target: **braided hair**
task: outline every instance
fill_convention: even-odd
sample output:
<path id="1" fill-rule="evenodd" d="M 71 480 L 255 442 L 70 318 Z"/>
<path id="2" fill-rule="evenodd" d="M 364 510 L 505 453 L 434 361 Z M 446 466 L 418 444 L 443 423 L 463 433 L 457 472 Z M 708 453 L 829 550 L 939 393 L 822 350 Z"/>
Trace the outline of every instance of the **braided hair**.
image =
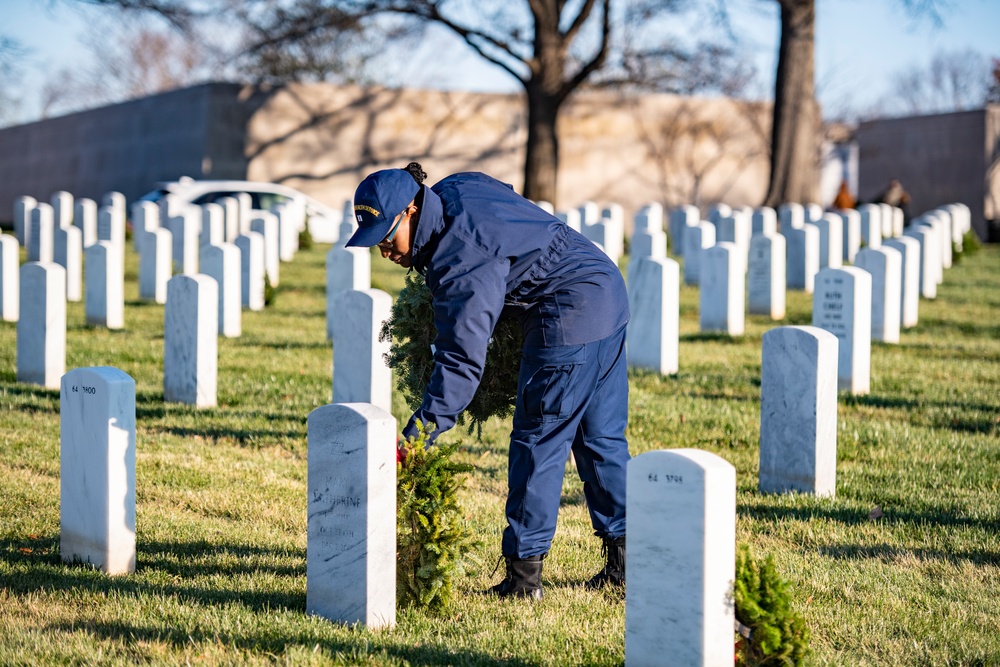
<path id="1" fill-rule="evenodd" d="M 411 162 L 403 169 L 408 172 L 418 185 L 422 185 L 427 176 L 427 174 L 419 163 L 415 162 Z"/>

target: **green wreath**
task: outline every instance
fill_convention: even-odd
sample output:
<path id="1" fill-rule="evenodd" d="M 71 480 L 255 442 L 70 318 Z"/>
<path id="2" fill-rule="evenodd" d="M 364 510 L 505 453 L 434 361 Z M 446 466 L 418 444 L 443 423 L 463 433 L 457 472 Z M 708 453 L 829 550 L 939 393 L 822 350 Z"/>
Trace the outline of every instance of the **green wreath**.
<path id="1" fill-rule="evenodd" d="M 386 362 L 396 373 L 397 389 L 402 392 L 409 407 L 415 411 L 421 404 L 435 366 L 431 347 L 437 335 L 434 319 L 432 295 L 422 276 L 411 273 L 393 306 L 390 318 L 382 326 L 379 340 L 391 342 L 390 352 L 386 356 Z M 492 417 L 507 418 L 513 414 L 517 391 L 518 373 L 522 351 L 523 336 L 519 323 L 503 317 L 496 326 L 489 344 L 482 378 L 478 390 L 463 414 L 458 417 L 458 424 L 468 424 L 469 434 L 475 430 L 481 437 L 483 424 Z"/>

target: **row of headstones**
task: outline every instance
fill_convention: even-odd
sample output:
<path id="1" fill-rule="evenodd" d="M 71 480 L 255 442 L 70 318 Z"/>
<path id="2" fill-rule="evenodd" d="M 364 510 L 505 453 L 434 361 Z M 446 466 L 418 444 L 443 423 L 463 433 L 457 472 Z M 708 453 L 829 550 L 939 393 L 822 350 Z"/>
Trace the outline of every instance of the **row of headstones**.
<path id="1" fill-rule="evenodd" d="M 5 320 L 18 322 L 18 379 L 53 388 L 65 365 L 65 301 L 79 301 L 79 256 L 80 231 L 72 226 L 56 230 L 56 238 L 67 237 L 70 262 L 66 264 L 30 261 L 18 270 L 18 244 L 16 238 L 0 235 L 0 312 Z M 237 237 L 235 244 L 221 243 L 221 205 L 211 204 L 201 208 L 206 226 L 196 230 L 186 223 L 191 216 L 175 216 L 190 233 L 183 238 L 203 241 L 199 251 L 202 272 L 217 283 L 217 332 L 231 338 L 241 335 L 241 305 L 257 311 L 264 307 L 264 277 L 268 255 L 272 258 L 273 281 L 277 282 L 277 259 L 292 257 L 297 246 L 297 233 L 287 256 L 276 253 L 282 237 L 276 233 L 279 217 L 269 212 L 252 212 L 245 216 L 253 230 Z M 122 216 L 108 214 L 109 218 L 122 220 L 109 241 L 98 241 L 86 249 L 86 319 L 88 324 L 116 329 L 124 327 L 124 224 Z M 136 226 L 136 246 L 140 253 L 139 297 L 165 303 L 178 246 L 171 243 L 172 230 L 159 227 L 160 207 L 150 202 L 137 202 L 133 209 Z M 49 209 L 60 211 L 72 210 L 67 192 L 53 195 L 53 205 L 33 203 L 23 196 L 15 206 L 16 217 L 28 223 L 15 230 L 34 238 L 47 237 Z M 109 196 L 122 209 L 125 201 L 117 192 Z M 191 243 L 184 241 L 181 258 L 189 256 Z M 194 270 L 193 263 L 185 258 L 179 267 Z M 21 303 L 25 304 L 25 318 L 20 318 Z M 207 392 L 198 391 L 201 404 Z M 208 378 L 201 385 L 215 385 Z M 67 278 L 75 273 L 76 280 Z"/>
<path id="2" fill-rule="evenodd" d="M 735 468 L 717 455 L 697 450 L 652 451 L 634 458 L 628 465 L 629 583 L 626 595 L 626 661 L 630 664 L 653 664 L 668 651 L 682 664 L 725 664 L 732 647 L 733 609 L 727 602 L 735 572 Z M 395 568 L 395 467 L 396 421 L 388 412 L 370 404 L 328 404 L 308 416 L 307 612 L 333 621 L 375 627 L 393 627 L 396 613 L 395 577 L 384 575 Z M 133 573 L 136 560 L 135 521 L 135 384 L 128 375 L 114 368 L 84 368 L 68 372 L 61 380 L 61 455 L 60 552 L 64 561 L 87 563 L 109 574 Z M 765 334 L 763 367 L 760 485 L 761 492 L 805 491 L 822 495 L 834 495 L 836 432 L 836 340 L 831 334 L 808 327 L 781 327 Z"/>
<path id="3" fill-rule="evenodd" d="M 730 664 L 734 617 L 729 599 L 734 576 L 736 492 L 734 467 L 708 451 L 682 450 L 648 452 L 633 459 L 628 466 L 629 582 L 626 600 L 626 663 L 653 664 L 668 651 L 681 664 Z M 396 567 L 395 504 L 396 498 L 396 421 L 387 411 L 366 403 L 324 405 L 308 415 L 306 612 L 332 621 L 378 628 L 396 625 L 396 577 L 389 575 Z M 126 575 L 136 570 L 136 438 L 135 383 L 131 377 L 114 367 L 72 369 L 60 379 L 60 554 L 63 561 L 87 564 L 107 574 Z"/>

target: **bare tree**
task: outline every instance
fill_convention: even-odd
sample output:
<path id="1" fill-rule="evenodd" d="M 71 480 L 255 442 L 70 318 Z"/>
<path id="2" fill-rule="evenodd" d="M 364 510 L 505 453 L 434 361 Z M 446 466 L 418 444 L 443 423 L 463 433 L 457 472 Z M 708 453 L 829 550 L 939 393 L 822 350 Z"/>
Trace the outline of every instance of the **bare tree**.
<path id="1" fill-rule="evenodd" d="M 55 71 L 42 87 L 42 116 L 47 117 L 84 108 L 123 101 L 183 87 L 205 79 L 214 71 L 216 62 L 213 52 L 204 47 L 194 31 L 182 32 L 139 18 L 102 21 L 87 33 L 84 43 L 92 55 L 92 64 Z"/>
<path id="2" fill-rule="evenodd" d="M 21 64 L 26 52 L 19 42 L 11 38 L 0 34 L 0 126 L 16 121 L 18 110 L 18 97 L 15 90 L 22 76 L 22 69 Z"/>
<path id="3" fill-rule="evenodd" d="M 814 42 L 815 38 L 815 0 L 775 0 L 780 8 L 781 32 L 774 98 L 771 150 L 771 174 L 765 205 L 776 206 L 787 201 L 807 202 L 816 200 L 817 180 L 815 170 L 819 149 L 820 123 L 815 94 Z M 942 21 L 939 9 L 947 0 L 897 0 L 910 16 L 916 19 L 927 19 L 936 24 Z"/>
<path id="4" fill-rule="evenodd" d="M 983 106 L 988 96 L 991 76 L 990 65 L 987 58 L 973 49 L 951 51 L 941 51 L 935 54 L 926 66 L 913 66 L 898 72 L 894 78 L 894 86 L 885 106 L 888 110 L 914 114 L 921 114 L 964 110 Z"/>

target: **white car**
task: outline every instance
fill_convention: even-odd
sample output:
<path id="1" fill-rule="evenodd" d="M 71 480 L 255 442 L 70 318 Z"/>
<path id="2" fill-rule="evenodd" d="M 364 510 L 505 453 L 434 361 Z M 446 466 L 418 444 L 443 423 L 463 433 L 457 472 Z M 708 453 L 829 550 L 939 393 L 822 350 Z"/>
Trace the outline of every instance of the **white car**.
<path id="1" fill-rule="evenodd" d="M 333 243 L 338 239 L 342 212 L 330 207 L 299 191 L 284 185 L 265 182 L 226 180 L 196 180 L 182 176 L 178 181 L 157 183 L 157 188 L 141 197 L 139 201 L 150 201 L 156 203 L 169 195 L 175 205 L 186 206 L 207 204 L 241 193 L 248 193 L 252 199 L 251 209 L 269 211 L 277 205 L 291 203 L 305 212 L 308 217 L 310 232 L 316 242 Z"/>

